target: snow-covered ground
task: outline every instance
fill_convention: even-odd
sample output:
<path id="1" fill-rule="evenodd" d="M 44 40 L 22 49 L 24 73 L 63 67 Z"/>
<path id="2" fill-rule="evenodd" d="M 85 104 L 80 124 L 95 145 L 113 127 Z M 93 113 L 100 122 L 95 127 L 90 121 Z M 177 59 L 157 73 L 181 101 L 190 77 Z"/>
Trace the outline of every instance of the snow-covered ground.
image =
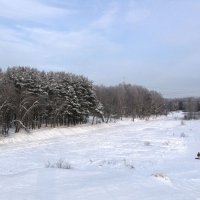
<path id="1" fill-rule="evenodd" d="M 69 128 L 43 129 L 29 134 L 22 133 L 6 138 L 0 138 L 0 200 L 113 200 L 161 200 L 200 200 L 200 160 L 194 159 L 198 151 L 200 151 L 200 121 L 186 121 L 184 126 L 181 122 L 182 113 L 172 113 L 166 117 L 164 116 L 146 121 L 138 120 L 134 123 L 129 119 L 114 123 L 91 126 L 84 126 Z M 48 168 L 48 165 L 53 165 L 60 160 L 69 164 L 70 169 Z"/>

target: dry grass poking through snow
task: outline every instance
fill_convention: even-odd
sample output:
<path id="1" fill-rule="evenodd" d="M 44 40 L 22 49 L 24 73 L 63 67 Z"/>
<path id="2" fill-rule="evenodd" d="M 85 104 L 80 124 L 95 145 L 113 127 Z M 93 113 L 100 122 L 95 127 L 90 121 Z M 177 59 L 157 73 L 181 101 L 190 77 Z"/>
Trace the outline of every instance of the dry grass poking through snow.
<path id="1" fill-rule="evenodd" d="M 53 163 L 52 164 L 49 160 L 45 165 L 45 167 L 48 168 L 52 168 L 67 169 L 72 169 L 72 168 L 71 164 L 61 159 L 59 159 L 59 160 Z"/>

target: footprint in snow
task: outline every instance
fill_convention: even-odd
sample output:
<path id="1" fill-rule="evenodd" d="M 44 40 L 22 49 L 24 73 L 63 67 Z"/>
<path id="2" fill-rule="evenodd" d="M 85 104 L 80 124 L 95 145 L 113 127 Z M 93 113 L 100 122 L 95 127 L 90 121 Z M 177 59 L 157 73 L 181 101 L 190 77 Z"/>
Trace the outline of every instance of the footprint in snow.
<path id="1" fill-rule="evenodd" d="M 152 174 L 153 177 L 157 180 L 165 184 L 172 186 L 172 183 L 169 177 L 168 176 L 161 173 L 155 173 L 157 174 Z"/>

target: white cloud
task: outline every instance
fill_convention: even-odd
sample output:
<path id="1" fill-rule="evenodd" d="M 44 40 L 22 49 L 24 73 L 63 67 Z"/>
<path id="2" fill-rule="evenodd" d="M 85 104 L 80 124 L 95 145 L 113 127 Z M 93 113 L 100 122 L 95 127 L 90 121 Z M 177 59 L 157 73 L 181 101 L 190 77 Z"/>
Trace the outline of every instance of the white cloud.
<path id="1" fill-rule="evenodd" d="M 109 28 L 115 21 L 117 17 L 117 14 L 119 10 L 117 5 L 113 5 L 108 9 L 106 10 L 100 18 L 93 22 L 92 26 L 96 28 L 103 29 Z"/>
<path id="2" fill-rule="evenodd" d="M 43 65 L 47 66 L 52 64 L 57 65 L 61 64 L 64 65 L 70 64 L 71 65 L 79 64 L 83 61 L 91 64 L 94 56 L 98 60 L 105 56 L 117 53 L 120 49 L 120 47 L 109 41 L 109 40 L 97 33 L 89 30 L 83 30 L 70 32 L 62 31 L 56 31 L 47 29 L 37 28 L 31 28 L 21 27 L 14 31 L 12 29 L 4 28 L 0 28 L 0 36 L 1 34 L 0 44 L 1 48 L 0 55 L 1 64 L 5 66 L 12 65 L 26 65 L 39 66 Z"/>
<path id="3" fill-rule="evenodd" d="M 39 45 L 43 47 L 50 47 L 55 50 L 56 49 L 64 49 L 66 53 L 67 52 L 69 53 L 73 51 L 81 50 L 85 49 L 86 51 L 89 47 L 90 50 L 95 51 L 95 49 L 99 49 L 103 45 L 108 46 L 106 47 L 112 46 L 112 43 L 110 42 L 105 38 L 99 34 L 95 32 L 88 29 L 76 31 L 67 32 L 65 31 L 58 31 L 46 29 L 38 28 L 25 28 L 24 27 L 23 32 L 25 31 L 29 37 L 30 41 L 33 41 L 33 43 Z M 108 51 L 111 48 L 107 48 Z"/>
<path id="4" fill-rule="evenodd" d="M 15 2 L 14 2 L 11 0 L 0 0 L 0 16 L 6 18 L 17 20 L 30 20 L 34 21 L 46 19 L 51 18 L 56 18 L 71 13 L 71 11 L 68 11 L 64 9 L 50 6 L 39 2 L 40 1 L 34 0 L 15 0 Z"/>
<path id="5" fill-rule="evenodd" d="M 134 0 L 135 1 L 130 1 L 129 8 L 128 6 L 127 13 L 125 15 L 125 21 L 131 23 L 136 23 L 144 20 L 150 16 L 150 13 L 151 15 L 149 8 L 148 10 L 146 6 L 145 5 L 144 7 L 142 3 L 140 3 L 140 4 Z"/>
<path id="6" fill-rule="evenodd" d="M 133 9 L 131 10 L 129 10 L 125 18 L 126 21 L 130 23 L 136 23 L 144 20 L 148 17 L 150 16 L 150 12 L 148 10 L 144 9 L 139 10 Z"/>

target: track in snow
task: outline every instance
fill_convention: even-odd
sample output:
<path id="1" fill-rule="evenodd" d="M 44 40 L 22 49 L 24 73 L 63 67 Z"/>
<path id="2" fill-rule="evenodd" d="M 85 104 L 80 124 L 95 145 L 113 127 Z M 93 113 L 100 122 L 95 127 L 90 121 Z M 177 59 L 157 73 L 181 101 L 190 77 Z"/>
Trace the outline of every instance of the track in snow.
<path id="1" fill-rule="evenodd" d="M 91 126 L 86 126 L 71 128 L 44 129 L 40 131 L 36 131 L 29 135 L 21 134 L 0 141 L 0 199 L 3 200 L 25 199 L 29 200 L 44 199 L 75 199 L 128 199 L 189 199 L 200 199 L 200 162 L 194 159 L 196 153 L 200 147 L 200 121 L 188 121 L 185 126 L 181 126 L 180 113 L 175 113 L 165 117 L 161 117 L 157 119 L 152 119 L 148 121 L 137 121 L 133 123 L 131 120 L 120 121 L 116 123 Z M 53 163 L 60 159 L 63 159 L 71 164 L 73 168 L 69 170 L 45 168 L 45 163 L 49 161 Z M 185 137 L 180 137 L 184 133 Z"/>

